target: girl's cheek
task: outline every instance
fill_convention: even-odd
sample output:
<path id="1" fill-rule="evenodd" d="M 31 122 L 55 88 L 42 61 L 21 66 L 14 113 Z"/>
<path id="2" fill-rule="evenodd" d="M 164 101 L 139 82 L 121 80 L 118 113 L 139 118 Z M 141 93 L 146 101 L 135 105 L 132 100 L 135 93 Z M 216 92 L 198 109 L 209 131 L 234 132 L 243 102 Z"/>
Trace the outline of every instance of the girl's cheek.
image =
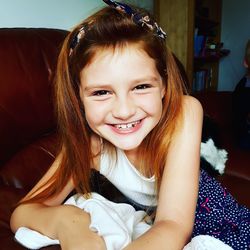
<path id="1" fill-rule="evenodd" d="M 162 99 L 157 96 L 153 96 L 152 98 L 144 98 L 144 99 L 142 98 L 138 104 L 139 106 L 143 107 L 143 108 L 146 112 L 150 114 L 154 114 L 156 112 L 160 111 L 162 108 Z"/>
<path id="2" fill-rule="evenodd" d="M 87 121 L 90 123 L 95 124 L 101 123 L 105 117 L 105 116 L 108 112 L 107 107 L 101 103 L 97 105 L 89 105 L 86 107 L 85 108 Z"/>

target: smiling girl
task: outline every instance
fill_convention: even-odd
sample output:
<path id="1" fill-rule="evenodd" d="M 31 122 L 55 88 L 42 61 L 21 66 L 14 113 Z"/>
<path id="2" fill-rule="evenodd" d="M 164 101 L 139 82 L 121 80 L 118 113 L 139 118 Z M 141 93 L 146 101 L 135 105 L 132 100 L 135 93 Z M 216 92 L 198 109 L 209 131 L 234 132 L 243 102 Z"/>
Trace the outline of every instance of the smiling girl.
<path id="1" fill-rule="evenodd" d="M 125 249 L 182 249 L 192 236 L 200 234 L 210 234 L 234 247 L 234 242 L 223 234 L 223 225 L 230 226 L 222 221 L 221 228 L 217 228 L 216 220 L 225 216 L 239 226 L 238 217 L 227 214 L 220 215 L 213 212 L 213 207 L 219 209 L 218 204 L 232 204 L 232 212 L 235 205 L 234 200 L 218 183 L 199 168 L 201 135 L 203 115 L 202 108 L 199 102 L 187 94 L 173 56 L 165 44 L 165 34 L 149 15 L 142 10 L 112 1 L 104 1 L 110 5 L 86 19 L 69 34 L 65 41 L 59 58 L 56 79 L 56 98 L 59 130 L 61 137 L 61 150 L 54 163 L 45 175 L 24 199 L 12 214 L 11 227 L 14 233 L 21 226 L 28 227 L 54 239 L 59 239 L 62 249 L 106 249 L 105 243 L 101 237 L 89 229 L 91 219 L 89 214 L 78 208 L 61 204 L 73 190 L 78 193 L 87 194 L 91 193 L 90 182 L 91 169 L 95 169 L 108 179 L 131 201 L 146 210 L 151 207 L 157 207 L 153 226 L 143 235 L 128 245 Z M 236 243 L 240 242 L 243 250 L 250 242 L 246 237 L 247 223 L 242 222 L 238 229 L 242 236 L 241 240 L 234 238 Z M 242 207 L 241 214 L 249 217 L 248 211 Z"/>

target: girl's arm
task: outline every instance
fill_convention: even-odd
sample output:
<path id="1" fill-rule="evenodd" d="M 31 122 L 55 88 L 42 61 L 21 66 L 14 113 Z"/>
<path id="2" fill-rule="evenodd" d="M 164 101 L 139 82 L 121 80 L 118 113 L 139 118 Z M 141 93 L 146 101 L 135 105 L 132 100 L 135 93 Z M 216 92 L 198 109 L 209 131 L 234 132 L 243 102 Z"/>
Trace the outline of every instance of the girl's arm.
<path id="1" fill-rule="evenodd" d="M 10 221 L 10 225 L 13 232 L 16 232 L 17 229 L 22 226 L 37 230 L 36 228 L 36 224 L 41 225 L 38 231 L 44 231 L 48 228 L 46 224 L 49 220 L 46 220 L 46 213 L 45 216 L 45 220 L 39 216 L 35 216 L 37 210 L 41 211 L 41 208 L 47 208 L 56 206 L 60 205 L 67 196 L 73 189 L 73 184 L 71 180 L 70 180 L 60 194 L 53 198 L 46 201 L 41 204 L 27 203 L 29 204 L 22 204 L 17 207 L 12 214 Z M 30 192 L 24 197 L 24 200 L 29 197 L 30 198 L 34 196 L 43 190 L 42 188 L 40 189 L 41 186 L 49 180 L 49 179 L 55 172 L 58 168 L 60 164 L 61 160 L 61 152 L 57 157 L 52 165 L 46 173 Z M 41 229 L 45 226 L 45 230 Z M 47 210 L 53 210 L 52 208 Z"/>
<path id="2" fill-rule="evenodd" d="M 203 113 L 200 103 L 194 97 L 185 96 L 183 102 L 183 123 L 176 132 L 170 145 L 166 160 L 166 164 L 164 170 L 159 194 L 159 198 L 155 222 L 151 229 L 144 234 L 125 248 L 126 250 L 139 249 L 153 249 L 164 250 L 169 249 L 173 250 L 177 249 L 181 249 L 188 243 L 192 232 L 198 193 L 199 169 L 201 136 Z"/>
<path id="3" fill-rule="evenodd" d="M 89 229 L 90 221 L 90 215 L 77 207 L 68 205 L 60 205 L 73 189 L 74 188 L 73 181 L 70 179 L 62 191 L 57 196 L 42 203 L 32 203 L 22 204 L 17 207 L 12 214 L 10 222 L 11 229 L 15 233 L 19 227 L 26 227 L 39 232 L 53 239 L 59 239 L 62 249 L 70 250 L 71 249 L 105 249 L 105 244 L 102 238 Z M 56 171 L 61 161 L 61 153 L 59 155 L 48 171 L 32 190 L 28 193 L 26 197 L 31 197 L 36 194 L 36 190 L 46 182 Z"/>

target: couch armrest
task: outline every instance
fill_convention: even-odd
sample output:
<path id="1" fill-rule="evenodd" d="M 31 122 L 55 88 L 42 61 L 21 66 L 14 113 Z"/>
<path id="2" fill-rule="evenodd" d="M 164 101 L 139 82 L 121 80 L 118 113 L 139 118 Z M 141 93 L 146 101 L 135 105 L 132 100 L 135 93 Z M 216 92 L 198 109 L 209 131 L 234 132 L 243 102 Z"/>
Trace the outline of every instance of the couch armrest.
<path id="1" fill-rule="evenodd" d="M 24 188 L 30 190 L 39 180 L 42 176 L 47 170 L 54 160 L 58 150 L 58 138 L 56 134 L 50 134 L 33 143 L 21 150 L 10 160 L 0 169 L 0 183 L 8 186 L 12 186 L 18 188 Z"/>

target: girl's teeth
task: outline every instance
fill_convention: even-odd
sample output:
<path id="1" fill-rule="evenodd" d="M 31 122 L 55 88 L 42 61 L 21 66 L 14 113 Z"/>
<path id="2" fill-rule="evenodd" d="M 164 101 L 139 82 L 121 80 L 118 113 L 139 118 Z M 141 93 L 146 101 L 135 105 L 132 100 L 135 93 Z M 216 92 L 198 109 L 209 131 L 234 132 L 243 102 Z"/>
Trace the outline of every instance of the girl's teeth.
<path id="1" fill-rule="evenodd" d="M 124 124 L 114 125 L 115 127 L 121 130 L 124 129 L 129 129 L 136 126 L 139 122 L 140 124 L 140 121 L 137 121 L 133 123 Z"/>

